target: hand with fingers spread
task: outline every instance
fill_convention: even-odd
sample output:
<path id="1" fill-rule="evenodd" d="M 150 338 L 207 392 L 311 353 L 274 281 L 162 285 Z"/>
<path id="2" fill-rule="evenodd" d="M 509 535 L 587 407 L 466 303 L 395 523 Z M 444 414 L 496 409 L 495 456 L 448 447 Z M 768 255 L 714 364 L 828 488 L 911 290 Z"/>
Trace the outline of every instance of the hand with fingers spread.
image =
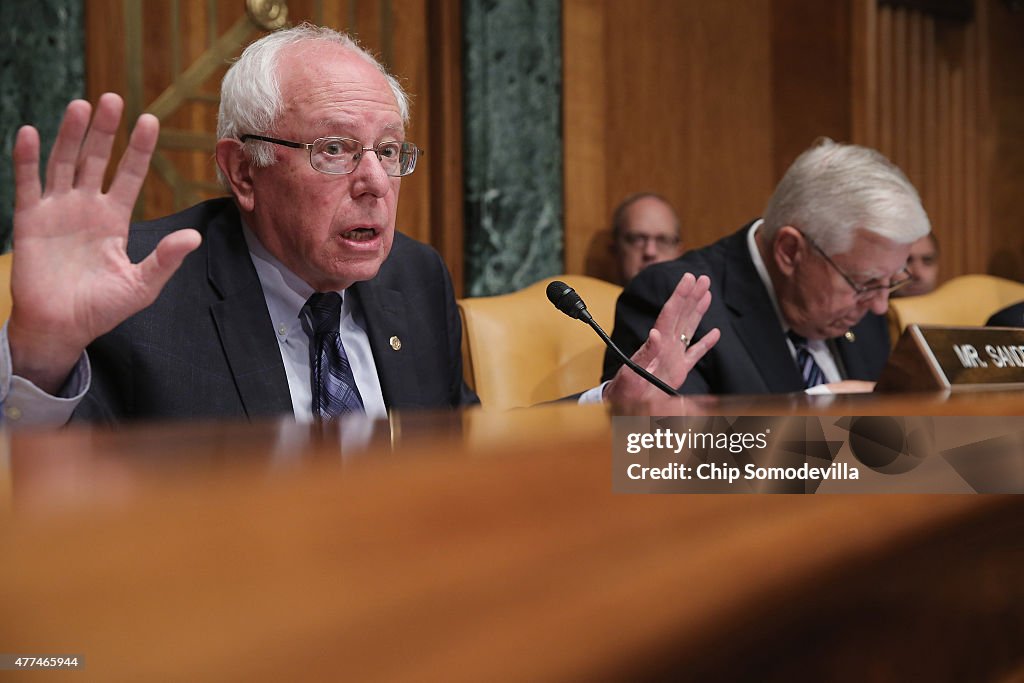
<path id="1" fill-rule="evenodd" d="M 721 332 L 715 327 L 697 341 L 692 341 L 701 320 L 711 303 L 710 280 L 705 274 L 697 278 L 687 272 L 680 280 L 662 309 L 646 341 L 632 357 L 633 361 L 673 387 L 679 387 L 696 364 L 718 341 Z M 622 366 L 605 389 L 604 399 L 619 404 L 647 402 L 665 395 L 626 366 Z"/>
<path id="2" fill-rule="evenodd" d="M 140 116 L 108 191 L 103 191 L 104 176 L 123 109 L 121 97 L 107 93 L 100 98 L 90 124 L 91 104 L 81 100 L 69 103 L 47 165 L 45 188 L 39 178 L 40 141 L 37 131 L 28 125 L 19 130 L 14 150 L 16 196 L 14 220 L 13 307 L 8 329 L 13 372 L 52 394 L 58 391 L 88 344 L 152 302 L 186 256 L 200 244 L 198 232 L 188 229 L 169 234 L 143 262 L 134 265 L 125 253 L 130 217 L 157 141 L 159 122 L 151 115 Z"/>

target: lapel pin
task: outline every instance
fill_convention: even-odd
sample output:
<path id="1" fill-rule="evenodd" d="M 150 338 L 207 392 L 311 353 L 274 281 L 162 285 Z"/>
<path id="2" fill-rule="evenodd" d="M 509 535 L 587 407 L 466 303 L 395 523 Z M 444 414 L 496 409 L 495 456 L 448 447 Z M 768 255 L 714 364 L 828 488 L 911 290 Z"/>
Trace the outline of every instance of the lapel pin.
<path id="1" fill-rule="evenodd" d="M 399 351 L 402 346 L 402 342 L 398 336 L 391 336 L 389 341 L 391 348 L 395 351 Z"/>
<path id="2" fill-rule="evenodd" d="M 845 338 L 848 342 L 853 343 L 856 341 L 856 334 L 851 331 L 847 331 L 844 335 Z"/>

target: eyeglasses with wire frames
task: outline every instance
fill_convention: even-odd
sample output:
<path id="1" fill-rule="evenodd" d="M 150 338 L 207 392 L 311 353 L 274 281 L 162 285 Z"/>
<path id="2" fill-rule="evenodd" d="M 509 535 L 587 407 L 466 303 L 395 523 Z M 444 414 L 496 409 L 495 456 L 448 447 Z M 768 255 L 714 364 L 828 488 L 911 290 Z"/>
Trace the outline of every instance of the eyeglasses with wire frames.
<path id="1" fill-rule="evenodd" d="M 418 158 L 424 151 L 411 142 L 397 141 L 382 142 L 374 147 L 364 147 L 362 141 L 341 137 L 321 137 L 310 143 L 302 143 L 259 135 L 245 134 L 238 138 L 243 143 L 250 140 L 261 141 L 298 149 L 305 148 L 309 153 L 310 165 L 317 171 L 332 175 L 345 175 L 354 172 L 367 150 L 375 153 L 387 175 L 393 177 L 402 177 L 411 174 L 415 169 Z"/>
<path id="2" fill-rule="evenodd" d="M 797 229 L 804 238 L 849 285 L 854 291 L 857 298 L 864 299 L 872 297 L 883 291 L 892 292 L 909 283 L 913 279 L 905 266 L 886 284 L 872 284 L 868 283 L 859 284 L 846 274 L 811 238 L 801 231 Z"/>
<path id="3" fill-rule="evenodd" d="M 650 235 L 626 232 L 621 234 L 620 239 L 626 246 L 632 249 L 645 249 L 649 243 L 653 243 L 656 249 L 663 252 L 678 246 L 680 239 L 677 235 Z"/>

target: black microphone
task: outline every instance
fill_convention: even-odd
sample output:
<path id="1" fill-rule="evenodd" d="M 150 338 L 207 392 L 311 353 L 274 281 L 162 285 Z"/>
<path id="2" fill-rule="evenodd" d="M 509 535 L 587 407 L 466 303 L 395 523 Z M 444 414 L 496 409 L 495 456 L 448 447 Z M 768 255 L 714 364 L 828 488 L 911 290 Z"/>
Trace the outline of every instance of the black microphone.
<path id="1" fill-rule="evenodd" d="M 671 396 L 682 396 L 678 392 L 628 358 L 613 342 L 591 315 L 582 299 L 576 291 L 565 283 L 557 280 L 549 283 L 546 289 L 547 298 L 560 311 L 572 318 L 581 320 L 593 328 L 603 341 L 628 367 L 662 391 Z"/>
<path id="2" fill-rule="evenodd" d="M 549 283 L 546 289 L 547 298 L 553 305 L 569 317 L 586 321 L 593 320 L 585 304 L 576 291 L 565 283 L 557 280 Z"/>

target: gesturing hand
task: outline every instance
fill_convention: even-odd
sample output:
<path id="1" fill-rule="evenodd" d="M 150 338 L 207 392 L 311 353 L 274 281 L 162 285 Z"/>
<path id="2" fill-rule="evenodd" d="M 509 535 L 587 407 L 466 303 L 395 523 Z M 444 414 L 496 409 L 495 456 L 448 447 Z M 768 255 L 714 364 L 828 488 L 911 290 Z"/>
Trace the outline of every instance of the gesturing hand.
<path id="1" fill-rule="evenodd" d="M 711 303 L 710 279 L 703 275 L 698 278 L 686 272 L 663 307 L 647 340 L 632 357 L 633 361 L 672 387 L 680 386 L 694 366 L 718 341 L 721 332 L 715 327 L 699 340 L 691 344 L 682 342 L 682 334 L 688 340 L 692 339 L 703 316 Z M 665 395 L 624 364 L 605 388 L 604 399 L 620 404 L 647 402 Z"/>
<path id="2" fill-rule="evenodd" d="M 146 259 L 133 265 L 125 252 L 131 212 L 142 186 L 157 139 L 160 123 L 148 113 L 140 116 L 108 191 L 103 193 L 103 181 L 123 108 L 121 97 L 107 93 L 100 98 L 90 126 L 91 105 L 78 99 L 68 105 L 47 165 L 45 190 L 39 179 L 39 134 L 30 125 L 20 128 L 14 150 L 15 183 L 14 252 L 12 275 L 13 308 L 8 330 L 14 373 L 30 380 L 46 391 L 56 393 L 88 343 L 152 302 L 188 253 L 200 244 L 200 235 L 189 228 L 166 236 Z"/>

